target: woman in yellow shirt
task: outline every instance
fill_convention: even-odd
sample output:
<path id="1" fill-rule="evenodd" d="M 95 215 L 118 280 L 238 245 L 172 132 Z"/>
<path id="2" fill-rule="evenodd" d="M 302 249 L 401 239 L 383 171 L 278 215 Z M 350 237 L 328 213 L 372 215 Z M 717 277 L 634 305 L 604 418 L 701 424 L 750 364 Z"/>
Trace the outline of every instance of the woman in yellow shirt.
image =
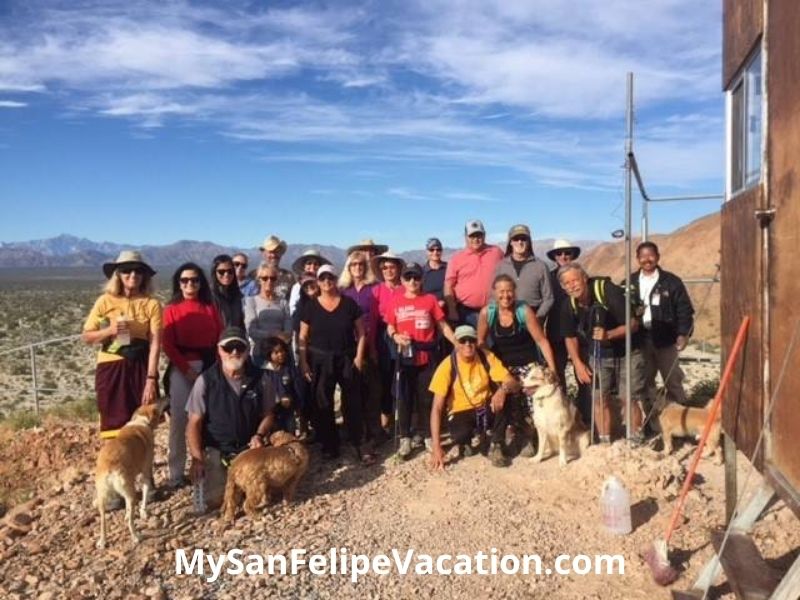
<path id="1" fill-rule="evenodd" d="M 87 343 L 101 345 L 97 358 L 95 385 L 100 420 L 100 434 L 102 438 L 116 437 L 119 429 L 128 422 L 138 406 L 154 402 L 158 395 L 158 361 L 161 343 L 162 309 L 160 302 L 152 296 L 152 278 L 156 273 L 144 260 L 139 252 L 123 250 L 115 261 L 103 264 L 103 271 L 108 280 L 103 293 L 96 301 L 83 327 L 82 340 Z"/>

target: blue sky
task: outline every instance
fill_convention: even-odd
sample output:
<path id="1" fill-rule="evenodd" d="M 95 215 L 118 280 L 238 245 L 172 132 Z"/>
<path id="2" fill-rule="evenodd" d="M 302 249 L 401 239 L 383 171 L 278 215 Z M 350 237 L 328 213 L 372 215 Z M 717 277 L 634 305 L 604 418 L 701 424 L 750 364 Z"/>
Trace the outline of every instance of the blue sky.
<path id="1" fill-rule="evenodd" d="M 481 217 L 495 240 L 516 222 L 530 223 L 537 238 L 609 239 L 609 231 L 622 227 L 625 79 L 628 70 L 636 75 L 635 149 L 650 195 L 717 193 L 723 191 L 723 96 L 720 90 L 721 14 L 720 2 L 605 0 L 381 0 L 358 2 L 123 2 L 0 0 L 0 200 L 3 206 L 0 241 L 20 241 L 69 233 L 98 240 L 150 245 L 190 238 L 251 247 L 273 232 L 293 243 L 328 243 L 345 246 L 368 236 L 402 250 L 420 246 L 429 235 L 438 235 L 449 245 L 460 245 L 464 220 Z M 716 201 L 654 205 L 652 229 L 666 232 L 719 207 Z"/>

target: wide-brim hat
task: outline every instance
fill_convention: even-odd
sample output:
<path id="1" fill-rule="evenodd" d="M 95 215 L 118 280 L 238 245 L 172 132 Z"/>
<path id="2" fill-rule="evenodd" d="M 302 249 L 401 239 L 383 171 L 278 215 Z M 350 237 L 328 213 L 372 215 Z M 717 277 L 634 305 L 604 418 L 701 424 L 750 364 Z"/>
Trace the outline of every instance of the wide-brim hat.
<path id="1" fill-rule="evenodd" d="M 581 252 L 580 248 L 571 244 L 569 241 L 563 239 L 559 239 L 554 242 L 553 248 L 546 253 L 547 256 L 550 260 L 555 261 L 555 255 L 556 251 L 561 251 L 565 250 L 573 252 L 573 259 L 578 258 Z"/>
<path id="2" fill-rule="evenodd" d="M 120 253 L 115 261 L 104 263 L 102 267 L 103 272 L 107 279 L 110 279 L 113 274 L 114 270 L 123 265 L 137 265 L 145 269 L 150 277 L 155 275 L 156 271 L 147 264 L 140 252 L 129 250 L 120 251 Z"/>
<path id="3" fill-rule="evenodd" d="M 276 252 L 281 255 L 285 253 L 287 249 L 287 245 L 285 241 L 281 240 L 276 236 L 271 235 L 264 240 L 259 248 L 261 252 L 267 251 L 270 252 Z"/>
<path id="4" fill-rule="evenodd" d="M 384 281 L 384 279 L 380 267 L 381 263 L 387 261 L 395 262 L 398 266 L 398 271 L 400 275 L 405 267 L 405 261 L 400 257 L 389 251 L 385 252 L 372 258 L 370 263 L 373 272 L 379 281 Z"/>
<path id="5" fill-rule="evenodd" d="M 321 255 L 318 249 L 314 248 L 308 248 L 292 263 L 292 270 L 298 275 L 303 273 L 304 269 L 304 265 L 307 260 L 312 258 L 318 260 L 321 266 L 331 264 L 331 261 Z"/>
<path id="6" fill-rule="evenodd" d="M 346 252 L 347 256 L 357 251 L 367 251 L 374 252 L 376 255 L 386 253 L 388 250 L 388 245 L 377 244 L 371 239 L 365 239 L 358 244 L 349 247 Z"/>

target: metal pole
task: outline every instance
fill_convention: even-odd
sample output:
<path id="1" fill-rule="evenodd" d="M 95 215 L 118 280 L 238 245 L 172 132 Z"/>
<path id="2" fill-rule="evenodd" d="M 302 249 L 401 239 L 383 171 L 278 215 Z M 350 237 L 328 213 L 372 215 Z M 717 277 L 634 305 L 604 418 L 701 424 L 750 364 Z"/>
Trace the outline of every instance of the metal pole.
<path id="1" fill-rule="evenodd" d="M 30 355 L 32 378 L 32 388 L 35 407 L 35 413 L 38 418 L 40 415 L 40 411 L 38 390 L 38 386 L 36 366 L 36 362 L 35 347 L 31 346 L 30 349 Z"/>
<path id="2" fill-rule="evenodd" d="M 631 410 L 632 406 L 631 397 L 631 357 L 632 345 L 630 324 L 631 320 L 631 280 L 630 276 L 631 262 L 631 234 L 632 212 L 631 202 L 632 196 L 632 170 L 631 157 L 633 150 L 633 72 L 627 72 L 627 81 L 626 131 L 625 194 L 625 280 L 626 290 L 625 315 L 625 384 L 626 396 L 625 400 L 626 410 L 626 438 L 631 439 Z"/>
<path id="3" fill-rule="evenodd" d="M 649 233 L 649 205 L 647 199 L 643 199 L 642 204 L 642 224 L 641 241 L 643 242 L 647 241 Z"/>

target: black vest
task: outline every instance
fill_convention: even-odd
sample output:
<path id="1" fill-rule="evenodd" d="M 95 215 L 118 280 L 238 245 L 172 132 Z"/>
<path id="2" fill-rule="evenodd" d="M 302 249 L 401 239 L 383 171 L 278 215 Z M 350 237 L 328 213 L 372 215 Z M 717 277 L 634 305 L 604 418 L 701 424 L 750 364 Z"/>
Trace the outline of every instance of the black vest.
<path id="1" fill-rule="evenodd" d="M 222 367 L 219 363 L 213 365 L 203 373 L 206 386 L 206 409 L 204 421 L 204 446 L 218 448 L 223 454 L 238 453 L 247 447 L 264 415 L 262 397 L 261 371 L 247 361 L 240 394 L 236 394 L 223 374 Z"/>

